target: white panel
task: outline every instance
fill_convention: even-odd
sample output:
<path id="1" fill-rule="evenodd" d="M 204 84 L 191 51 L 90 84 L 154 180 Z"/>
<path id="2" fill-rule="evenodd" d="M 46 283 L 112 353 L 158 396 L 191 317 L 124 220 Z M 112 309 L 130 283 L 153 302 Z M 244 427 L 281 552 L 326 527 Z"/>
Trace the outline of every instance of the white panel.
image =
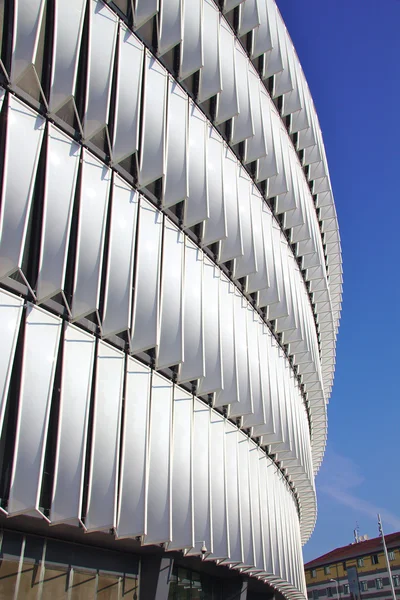
<path id="1" fill-rule="evenodd" d="M 217 105 L 216 123 L 219 124 L 235 116 L 239 113 L 239 103 L 237 85 L 235 62 L 235 37 L 233 31 L 226 22 L 225 19 L 221 19 L 220 38 L 221 61 L 222 83 L 222 90 L 218 96 Z"/>
<path id="2" fill-rule="evenodd" d="M 239 436 L 237 428 L 227 420 L 225 422 L 225 461 L 227 508 L 228 512 L 229 552 L 229 562 L 240 562 L 242 558 L 241 549 L 241 538 L 239 512 L 239 492 L 238 469 L 238 442 Z"/>
<path id="3" fill-rule="evenodd" d="M 88 490 L 88 500 L 85 524 L 88 531 L 108 530 L 116 526 L 116 500 L 118 480 L 119 446 L 121 415 L 121 405 L 123 390 L 125 357 L 124 353 L 113 348 L 103 342 L 98 342 L 97 361 L 91 455 L 91 460 Z"/>
<path id="4" fill-rule="evenodd" d="M 226 239 L 222 241 L 220 255 L 220 262 L 224 262 L 238 257 L 243 254 L 243 247 L 239 205 L 238 190 L 238 162 L 233 152 L 229 148 L 225 148 L 225 159 L 223 162 L 223 189 L 226 217 L 227 235 Z"/>
<path id="5" fill-rule="evenodd" d="M 136 3 L 134 17 L 134 25 L 136 29 L 141 26 L 145 23 L 158 12 L 159 6 L 159 0 L 136 0 Z"/>
<path id="6" fill-rule="evenodd" d="M 235 262 L 234 278 L 237 279 L 256 272 L 257 268 L 255 252 L 255 244 L 253 232 L 252 213 L 250 200 L 251 180 L 242 166 L 239 171 L 238 186 L 239 208 L 243 246 L 243 256 L 239 257 Z"/>
<path id="7" fill-rule="evenodd" d="M 219 288 L 220 278 L 220 270 L 206 257 L 204 257 L 204 270 L 203 279 L 204 291 L 203 295 L 204 305 L 203 309 L 204 313 L 204 333 L 205 377 L 200 381 L 199 390 L 199 395 L 222 390 L 222 376 L 220 326 Z"/>
<path id="8" fill-rule="evenodd" d="M 9 515 L 14 515 L 39 511 L 39 503 L 43 473 L 43 466 L 44 460 L 56 362 L 62 320 L 30 304 L 27 310 L 24 344 L 24 352 L 22 369 L 18 416 L 8 509 Z"/>
<path id="9" fill-rule="evenodd" d="M 283 67 L 280 40 L 278 34 L 278 26 L 277 21 L 281 19 L 278 9 L 275 2 L 267 2 L 267 6 L 268 20 L 270 28 L 271 40 L 271 50 L 266 53 L 265 58 L 264 73 L 263 77 L 267 78 L 281 71 Z"/>
<path id="10" fill-rule="evenodd" d="M 42 20 L 44 7 L 45 3 L 44 0 L 19 0 L 15 5 L 13 45 L 12 58 L 11 82 L 16 83 L 24 74 L 27 68 L 35 63 L 38 39 Z"/>
<path id="11" fill-rule="evenodd" d="M 293 89 L 292 74 L 289 67 L 288 58 L 288 44 L 291 44 L 287 32 L 285 25 L 282 19 L 278 17 L 277 21 L 278 27 L 279 42 L 281 51 L 282 63 L 283 68 L 276 75 L 274 82 L 274 97 L 279 96 L 291 91 Z"/>
<path id="12" fill-rule="evenodd" d="M 267 465 L 271 460 L 265 456 L 260 459 L 259 467 L 260 503 L 262 527 L 262 531 L 264 547 L 264 558 L 265 562 L 264 567 L 266 573 L 273 574 L 273 562 L 271 538 L 271 531 L 269 515 L 268 493 L 267 488 L 270 484 L 267 478 Z"/>
<path id="13" fill-rule="evenodd" d="M 81 318 L 97 310 L 99 306 L 99 299 L 104 240 L 111 175 L 110 169 L 88 152 L 83 149 L 83 158 L 78 232 L 74 289 L 72 305 L 72 315 L 74 319 Z"/>
<path id="14" fill-rule="evenodd" d="M 168 89 L 167 137 L 166 148 L 166 171 L 164 180 L 163 201 L 164 206 L 169 207 L 185 199 L 188 194 L 187 152 L 188 138 L 188 96 L 170 77 Z"/>
<path id="15" fill-rule="evenodd" d="M 240 14 L 238 34 L 239 36 L 243 36 L 254 29 L 260 25 L 260 20 L 258 4 L 259 4 L 258 0 L 247 0 L 240 5 Z"/>
<path id="16" fill-rule="evenodd" d="M 205 373 L 204 354 L 203 321 L 203 252 L 186 236 L 185 243 L 184 304 L 184 361 L 181 365 L 179 376 L 179 381 L 189 381 L 203 377 Z"/>
<path id="17" fill-rule="evenodd" d="M 143 97 L 142 130 L 139 180 L 140 186 L 145 186 L 163 176 L 165 172 L 165 122 L 167 87 L 168 80 L 166 71 L 147 50 L 145 60 L 145 74 L 144 81 L 145 85 Z"/>
<path id="18" fill-rule="evenodd" d="M 272 42 L 271 38 L 270 25 L 267 13 L 267 4 L 271 4 L 274 0 L 265 0 L 258 3 L 258 13 L 260 24 L 254 32 L 252 57 L 253 59 L 271 50 L 272 48 Z"/>
<path id="19" fill-rule="evenodd" d="M 239 402 L 230 405 L 230 416 L 239 416 L 252 412 L 251 399 L 251 394 L 248 361 L 247 327 L 246 314 L 247 302 L 239 291 L 235 291 L 234 312 L 235 330 L 234 328 L 235 342 L 236 366 L 237 370 L 239 389 Z"/>
<path id="20" fill-rule="evenodd" d="M 266 243 L 268 239 L 264 240 L 264 219 L 268 219 L 269 211 L 261 197 L 257 188 L 253 184 L 251 196 L 251 211 L 253 234 L 255 250 L 255 255 L 257 267 L 257 272 L 249 275 L 247 282 L 247 292 L 250 293 L 269 287 L 270 283 L 267 266 L 266 253 Z M 266 215 L 264 218 L 264 212 Z"/>
<path id="21" fill-rule="evenodd" d="M 151 376 L 151 369 L 128 356 L 127 363 L 126 386 L 124 409 L 124 424 L 122 438 L 121 471 L 117 525 L 117 537 L 133 537 L 145 535 L 145 496 L 149 418 L 149 411 Z"/>
<path id="22" fill-rule="evenodd" d="M 183 361 L 183 274 L 184 264 L 185 236 L 181 231 L 166 218 L 164 224 L 161 292 L 160 309 L 160 328 L 158 345 L 157 368 L 159 369 L 178 364 Z"/>
<path id="23" fill-rule="evenodd" d="M 70 233 L 70 229 L 81 147 L 64 134 L 49 123 L 47 142 L 47 158 L 43 216 L 43 224 L 42 239 L 37 286 L 37 300 L 40 302 L 54 295 L 63 290 Z"/>
<path id="24" fill-rule="evenodd" d="M 263 230 L 270 243 L 266 244 L 267 251 L 266 255 L 270 280 L 270 287 L 261 291 L 259 295 L 258 302 L 259 306 L 270 306 L 280 302 L 284 303 L 285 299 L 285 295 L 283 286 L 282 273 L 281 242 L 281 232 L 280 228 L 271 215 L 271 226 Z M 273 308 L 269 310 L 272 318 Z M 268 229 L 270 234 L 268 236 Z"/>
<path id="25" fill-rule="evenodd" d="M 14 272 L 21 267 L 25 239 L 28 223 L 42 138 L 45 124 L 45 120 L 36 113 L 10 94 L 7 124 L 7 131 L 2 196 L 2 208 L 0 216 L 0 279 Z M 21 140 L 23 140 L 24 151 L 21 153 Z"/>
<path id="26" fill-rule="evenodd" d="M 13 365 L 15 351 L 19 330 L 24 300 L 1 289 L 0 294 L 0 332 L 1 346 L 2 350 L 0 356 L 0 434 L 2 430 L 10 379 Z"/>
<path id="27" fill-rule="evenodd" d="M 138 205 L 138 194 L 119 177 L 114 175 L 113 187 L 107 265 L 107 272 L 104 299 L 104 309 L 102 327 L 103 337 L 129 329 L 130 325 L 132 297 L 132 288 Z"/>
<path id="28" fill-rule="evenodd" d="M 209 218 L 205 223 L 203 239 L 203 244 L 207 245 L 220 240 L 226 237 L 226 219 L 223 190 L 222 167 L 222 162 L 224 147 L 222 139 L 212 126 L 209 126 L 207 134 L 207 181 L 209 208 Z"/>
<path id="29" fill-rule="evenodd" d="M 267 501 L 265 505 L 267 509 L 268 517 L 264 522 L 269 524 L 270 550 L 267 554 L 267 558 L 270 558 L 271 562 L 271 573 L 279 575 L 278 551 L 277 528 L 275 513 L 275 501 L 277 494 L 277 484 L 279 483 L 276 477 L 276 466 L 267 458 L 267 464 L 265 469 L 267 485 L 266 486 L 266 493 Z"/>
<path id="30" fill-rule="evenodd" d="M 268 308 L 267 318 L 271 320 L 288 315 L 288 304 L 285 281 L 286 273 L 287 269 L 284 265 L 286 260 L 287 265 L 287 242 L 282 233 L 276 228 L 275 232 L 280 242 L 274 244 L 274 252 L 276 269 L 278 293 L 279 301 L 269 305 Z M 263 295 L 262 291 L 259 298 Z M 276 249 L 276 256 L 275 253 L 275 247 Z"/>
<path id="31" fill-rule="evenodd" d="M 271 334 L 267 326 L 268 325 L 263 325 L 262 330 L 259 334 L 259 349 L 260 371 L 260 378 L 264 420 L 265 427 L 264 428 L 265 433 L 274 432 L 274 421 L 271 398 L 270 387 L 270 376 L 269 359 L 271 344 Z"/>
<path id="32" fill-rule="evenodd" d="M 210 467 L 211 499 L 212 505 L 211 509 L 212 517 L 212 553 L 213 559 L 218 558 L 228 558 L 227 519 L 227 513 L 226 500 L 224 459 L 225 449 L 225 421 L 223 417 L 214 411 L 211 411 L 210 417 Z"/>
<path id="33" fill-rule="evenodd" d="M 192 431 L 193 411 L 193 397 L 175 385 L 174 390 L 173 417 L 173 446 L 172 469 L 172 541 L 168 549 L 182 549 L 186 547 L 192 547 L 194 543 L 193 534 L 193 504 L 192 481 L 192 451 L 193 435 Z"/>
<path id="34" fill-rule="evenodd" d="M 67 324 L 65 329 L 59 416 L 53 490 L 50 519 L 53 524 L 62 523 L 79 524 L 81 516 L 88 422 L 92 381 L 93 364 L 95 351 L 95 337 L 71 325 Z"/>
<path id="35" fill-rule="evenodd" d="M 158 337 L 159 289 L 160 283 L 161 247 L 163 220 L 162 214 L 147 201 L 141 198 L 140 203 L 139 220 L 136 259 L 135 292 L 134 297 L 131 347 L 133 352 L 142 351 L 156 346 Z"/>
<path id="36" fill-rule="evenodd" d="M 149 464 L 147 498 L 147 520 L 146 543 L 159 543 L 171 541 L 170 503 L 171 499 L 171 459 L 172 399 L 173 387 L 171 382 L 154 372 L 152 380 L 150 418 Z"/>
<path id="37" fill-rule="evenodd" d="M 218 93 L 222 90 L 222 83 L 219 45 L 220 47 L 220 13 L 215 3 L 211 0 L 204 0 L 203 8 L 204 12 L 203 44 L 204 64 L 200 72 L 200 79 L 198 97 L 198 102 L 203 102 Z"/>
<path id="38" fill-rule="evenodd" d="M 118 20 L 115 14 L 101 2 L 89 0 L 90 30 L 88 56 L 86 97 L 84 127 L 84 134 L 86 138 L 91 137 L 103 128 L 107 123 L 110 98 Z"/>
<path id="39" fill-rule="evenodd" d="M 55 22 L 54 41 L 52 63 L 53 67 L 52 72 L 49 106 L 50 112 L 55 112 L 63 106 L 69 99 L 73 97 L 78 66 L 78 53 L 80 45 L 86 4 L 85 0 L 71 0 L 66 3 L 64 0 L 56 0 L 54 5 L 55 15 Z"/>
<path id="40" fill-rule="evenodd" d="M 251 522 L 250 492 L 249 469 L 249 457 L 250 443 L 248 438 L 239 431 L 238 456 L 238 467 L 239 489 L 240 511 L 241 534 L 242 548 L 242 561 L 244 565 L 250 567 L 254 565 L 253 541 L 252 537 Z"/>
<path id="41" fill-rule="evenodd" d="M 262 453 L 257 446 L 250 447 L 249 458 L 249 473 L 250 487 L 251 509 L 253 535 L 254 551 L 254 565 L 256 569 L 263 570 L 264 568 L 263 545 L 263 541 L 261 527 L 260 502 L 259 477 L 259 463 Z"/>
<path id="42" fill-rule="evenodd" d="M 234 117 L 231 143 L 236 144 L 254 135 L 254 128 L 251 107 L 249 79 L 248 81 L 249 64 L 248 57 L 237 39 L 235 43 L 236 52 L 235 56 L 236 62 L 236 77 L 239 84 L 238 88 L 239 96 L 239 112 L 238 116 Z"/>
<path id="43" fill-rule="evenodd" d="M 235 349 L 235 339 L 234 332 L 235 328 L 234 311 L 235 286 L 221 273 L 220 292 L 220 296 L 221 310 L 220 314 L 221 324 L 221 345 L 222 359 L 223 381 L 223 389 L 218 396 L 215 402 L 215 406 L 223 406 L 234 402 L 238 402 L 238 388 Z"/>
<path id="44" fill-rule="evenodd" d="M 195 398 L 194 401 L 194 421 L 193 425 L 194 429 L 193 440 L 193 488 L 194 510 L 194 531 L 195 547 L 191 553 L 200 554 L 200 550 L 204 542 L 207 549 L 211 549 L 211 518 L 210 495 L 210 476 L 209 471 L 211 458 L 209 454 L 210 418 L 210 409 L 204 404 Z"/>
<path id="45" fill-rule="evenodd" d="M 266 135 L 264 131 L 264 120 L 261 111 L 261 83 L 257 72 L 251 68 L 249 68 L 249 84 L 252 114 L 254 130 L 254 136 L 250 137 L 246 142 L 246 147 L 245 162 L 248 163 L 267 155 L 267 144 Z"/>
<path id="46" fill-rule="evenodd" d="M 119 50 L 115 118 L 115 122 L 112 152 L 114 161 L 119 162 L 137 151 L 139 140 L 139 115 L 141 99 L 144 46 L 129 30 L 124 24 L 120 21 L 119 38 Z"/>
<path id="47" fill-rule="evenodd" d="M 268 143 L 268 152 L 267 156 L 261 158 L 258 162 L 257 181 L 262 181 L 266 179 L 273 178 L 273 182 L 278 176 L 281 180 L 284 174 L 280 173 L 282 160 L 281 141 L 281 137 L 280 133 L 281 129 L 281 120 L 275 109 L 269 96 L 261 88 L 261 101 L 263 109 L 263 119 L 265 128 L 270 136 Z M 270 114 L 271 123 L 267 125 L 265 115 L 267 109 Z"/>
<path id="48" fill-rule="evenodd" d="M 162 0 L 160 9 L 159 26 L 158 55 L 166 54 L 165 53 L 181 42 L 182 38 L 182 0 Z"/>
<path id="49" fill-rule="evenodd" d="M 185 0 L 183 4 L 183 41 L 181 45 L 181 54 L 179 78 L 184 79 L 200 69 L 203 65 L 203 43 L 202 39 L 203 17 L 203 0 Z"/>
<path id="50" fill-rule="evenodd" d="M 207 120 L 203 114 L 193 103 L 189 103 L 189 192 L 185 207 L 184 223 L 185 227 L 190 227 L 208 218 L 209 212 L 207 189 L 207 158 L 206 128 Z"/>
<path id="51" fill-rule="evenodd" d="M 248 350 L 249 368 L 251 387 L 252 413 L 244 417 L 243 423 L 246 427 L 264 422 L 264 413 L 262 399 L 262 393 L 260 377 L 259 342 L 258 338 L 262 330 L 262 324 L 258 316 L 250 304 L 247 308 L 247 332 Z M 266 368 L 264 366 L 260 368 Z"/>

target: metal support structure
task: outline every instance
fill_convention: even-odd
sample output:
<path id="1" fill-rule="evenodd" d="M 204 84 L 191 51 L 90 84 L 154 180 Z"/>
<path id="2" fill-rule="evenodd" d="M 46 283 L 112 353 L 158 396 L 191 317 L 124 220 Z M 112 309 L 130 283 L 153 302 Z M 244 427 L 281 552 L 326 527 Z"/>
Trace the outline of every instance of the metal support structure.
<path id="1" fill-rule="evenodd" d="M 396 596 L 393 581 L 390 564 L 384 535 L 381 518 L 379 512 L 377 516 L 378 518 L 378 524 L 379 532 L 382 538 L 382 540 L 384 551 L 387 568 L 391 590 L 391 592 L 393 600 L 396 600 Z"/>

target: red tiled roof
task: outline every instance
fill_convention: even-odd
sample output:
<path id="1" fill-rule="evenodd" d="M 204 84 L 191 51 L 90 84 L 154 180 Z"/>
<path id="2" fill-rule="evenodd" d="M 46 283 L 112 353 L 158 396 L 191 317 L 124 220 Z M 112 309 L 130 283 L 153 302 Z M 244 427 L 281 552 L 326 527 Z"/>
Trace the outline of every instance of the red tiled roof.
<path id="1" fill-rule="evenodd" d="M 313 568 L 352 558 L 354 558 L 382 550 L 382 542 L 381 537 L 371 539 L 351 544 L 343 547 L 337 548 L 305 564 L 305 569 Z M 400 532 L 385 535 L 386 544 L 389 549 L 400 545 Z"/>

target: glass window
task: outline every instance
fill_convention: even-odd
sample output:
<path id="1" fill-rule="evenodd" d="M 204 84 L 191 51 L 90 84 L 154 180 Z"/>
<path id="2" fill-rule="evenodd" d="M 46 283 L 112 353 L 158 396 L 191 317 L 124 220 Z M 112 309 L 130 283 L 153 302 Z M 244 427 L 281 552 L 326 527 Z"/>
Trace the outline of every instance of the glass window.
<path id="1" fill-rule="evenodd" d="M 357 566 L 359 567 L 363 567 L 364 565 L 364 559 L 362 558 L 358 558 L 357 561 Z"/>
<path id="2" fill-rule="evenodd" d="M 395 553 L 394 551 L 390 551 L 389 550 L 388 555 L 390 561 L 394 561 L 395 559 Z"/>
<path id="3" fill-rule="evenodd" d="M 349 584 L 344 584 L 343 587 L 343 591 L 344 595 L 348 595 L 350 592 L 349 588 Z"/>
<path id="4" fill-rule="evenodd" d="M 332 598 L 333 596 L 333 589 L 332 587 L 328 587 L 326 591 L 326 594 L 328 598 Z"/>
<path id="5" fill-rule="evenodd" d="M 343 570 L 346 571 L 347 571 L 347 568 L 346 561 L 343 561 L 342 565 L 343 563 Z"/>
<path id="6" fill-rule="evenodd" d="M 313 600 L 318 600 L 319 596 L 319 594 L 318 590 L 313 590 Z"/>
<path id="7" fill-rule="evenodd" d="M 324 569 L 324 573 L 325 575 L 329 575 L 330 573 L 330 566 L 325 566 Z"/>
<path id="8" fill-rule="evenodd" d="M 382 578 L 377 578 L 376 581 L 376 588 L 378 589 L 382 589 L 383 587 L 383 582 Z"/>
<path id="9" fill-rule="evenodd" d="M 316 577 L 316 569 L 312 569 L 311 572 L 311 577 L 314 578 Z"/>
<path id="10" fill-rule="evenodd" d="M 362 580 L 364 581 L 360 581 L 360 587 L 361 591 L 367 591 L 368 589 L 368 584 L 366 580 Z"/>
<path id="11" fill-rule="evenodd" d="M 397 587 L 400 586 L 400 576 L 396 575 L 394 575 L 393 578 L 393 585 Z"/>
<path id="12" fill-rule="evenodd" d="M 379 558 L 377 554 L 371 556 L 371 561 L 373 565 L 375 565 L 379 563 Z"/>

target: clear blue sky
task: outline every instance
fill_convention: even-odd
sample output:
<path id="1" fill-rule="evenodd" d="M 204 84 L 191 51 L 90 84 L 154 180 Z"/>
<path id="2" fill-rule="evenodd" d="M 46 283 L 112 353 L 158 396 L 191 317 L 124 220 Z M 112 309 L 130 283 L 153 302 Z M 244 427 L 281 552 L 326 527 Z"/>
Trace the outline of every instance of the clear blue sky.
<path id="1" fill-rule="evenodd" d="M 361 534 L 378 535 L 375 513 L 381 511 L 385 533 L 400 530 L 400 357 L 398 349 L 400 338 L 400 237 L 398 231 L 400 223 L 400 0 L 277 0 L 304 69 L 318 113 L 324 137 L 339 220 L 344 266 L 344 294 L 342 318 L 338 341 L 335 384 L 329 407 L 329 434 L 325 460 L 317 478 L 318 498 L 318 521 L 313 536 L 304 549 L 305 561 L 310 560 L 334 548 L 351 542 L 353 529 L 358 521 Z"/>

